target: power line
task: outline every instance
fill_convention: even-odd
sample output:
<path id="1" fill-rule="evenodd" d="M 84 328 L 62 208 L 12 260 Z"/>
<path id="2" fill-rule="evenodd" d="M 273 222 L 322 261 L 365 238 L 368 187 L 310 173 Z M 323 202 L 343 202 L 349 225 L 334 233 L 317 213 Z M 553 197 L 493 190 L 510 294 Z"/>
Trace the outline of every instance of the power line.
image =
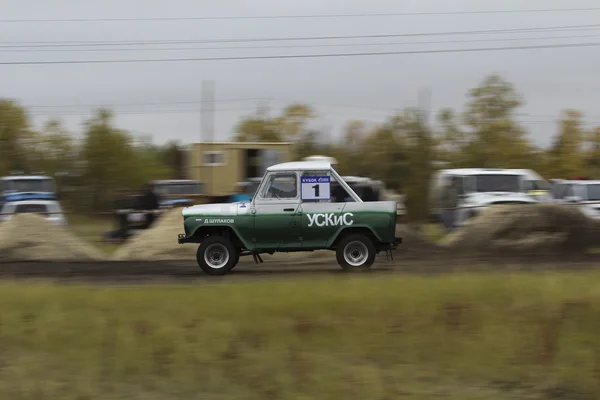
<path id="1" fill-rule="evenodd" d="M 198 100 L 196 101 L 185 101 L 163 102 L 126 103 L 114 104 L 104 103 L 106 104 L 87 104 L 79 105 L 81 104 L 61 105 L 36 105 L 28 106 L 28 108 L 91 108 L 114 107 L 143 106 L 154 106 L 177 105 L 197 105 L 202 102 Z M 216 103 L 227 102 L 250 101 L 257 101 L 265 99 L 264 97 L 260 97 L 256 98 L 241 98 L 219 99 L 214 100 Z"/>
<path id="2" fill-rule="evenodd" d="M 99 60 L 73 60 L 51 61 L 14 61 L 0 62 L 0 65 L 41 65 L 64 64 L 86 64 L 131 63 L 168 62 L 218 61 L 228 61 L 270 59 L 330 58 L 341 57 L 358 57 L 377 56 L 396 55 L 429 54 L 495 51 L 523 50 L 540 49 L 572 48 L 583 47 L 595 47 L 600 46 L 600 42 L 594 42 L 590 43 L 557 44 L 545 45 L 501 47 L 473 48 L 465 49 L 445 49 L 423 50 L 380 52 L 346 53 L 312 54 L 290 55 L 241 56 L 223 57 L 185 58 L 127 59 Z"/>
<path id="3" fill-rule="evenodd" d="M 134 110 L 116 111 L 112 110 L 114 115 L 140 115 L 163 114 L 200 114 L 200 109 L 157 109 L 155 110 L 143 110 L 138 111 Z M 92 111 L 66 111 L 62 112 L 59 110 L 54 110 L 48 113 L 34 112 L 28 113 L 33 116 L 86 116 L 95 113 Z M 226 108 L 214 109 L 215 112 L 244 111 L 252 111 L 256 109 L 253 107 L 246 107 L 242 108 Z"/>
<path id="4" fill-rule="evenodd" d="M 214 100 L 215 103 L 224 102 L 251 101 L 262 101 L 277 102 L 291 104 L 295 103 L 328 107 L 349 108 L 378 111 L 385 113 L 398 113 L 398 107 L 376 107 L 368 105 L 331 103 L 315 101 L 304 99 L 298 99 L 263 96 L 264 97 L 242 98 L 218 99 Z M 148 106 L 160 106 L 187 105 L 196 106 L 201 104 L 202 100 L 190 100 L 186 101 L 148 102 L 119 103 L 115 104 L 106 103 L 84 104 L 64 104 L 32 105 L 26 106 L 27 109 L 52 108 L 50 109 L 63 108 L 69 109 L 86 108 L 96 109 L 102 108 L 123 107 Z M 512 114 L 515 117 L 557 118 L 562 119 L 565 114 L 540 114 L 520 113 Z M 227 111 L 246 110 L 255 110 L 255 107 L 243 107 L 241 108 L 222 108 L 217 110 Z M 163 108 L 140 111 L 134 111 L 128 110 L 124 112 L 143 113 L 152 113 L 156 111 L 162 112 Z M 197 108 L 187 110 L 183 109 L 171 110 L 165 110 L 168 112 L 199 112 Z M 52 110 L 52 112 L 61 113 L 61 110 Z M 600 118 L 600 116 L 587 116 L 594 118 Z M 116 112 L 122 112 L 118 110 L 113 110 Z"/>
<path id="5" fill-rule="evenodd" d="M 147 21 L 171 21 L 194 20 L 238 20 L 271 19 L 295 19 L 318 18 L 339 18 L 372 17 L 413 16 L 452 15 L 470 15 L 493 14 L 526 13 L 553 12 L 566 12 L 599 11 L 600 7 L 588 7 L 586 8 L 541 9 L 503 10 L 460 11 L 434 12 L 415 12 L 393 13 L 370 13 L 348 14 L 316 14 L 294 15 L 246 16 L 213 16 L 191 17 L 150 17 L 146 18 L 142 17 L 116 18 L 74 18 L 52 19 L 1 19 L 0 23 L 36 23 L 75 22 L 116 22 Z"/>
<path id="6" fill-rule="evenodd" d="M 582 38 L 599 37 L 600 34 L 591 34 L 589 35 L 551 36 L 541 37 L 530 37 L 491 39 L 477 39 L 459 40 L 435 41 L 388 42 L 366 43 L 347 43 L 296 45 L 255 46 L 236 46 L 214 47 L 153 48 L 117 48 L 73 49 L 18 49 L 0 50 L 0 53 L 23 52 L 102 52 L 107 51 L 111 52 L 128 51 L 178 51 L 201 50 L 219 50 L 242 49 L 266 49 L 289 48 L 307 48 L 330 47 L 348 47 L 371 46 L 405 45 L 424 44 L 444 44 L 465 43 L 488 42 L 514 41 L 537 40 L 571 39 Z"/>
<path id="7" fill-rule="evenodd" d="M 3 42 L 0 48 L 10 48 L 33 47 L 39 48 L 50 47 L 69 47 L 92 46 L 120 46 L 143 45 L 178 44 L 201 43 L 229 43 L 252 42 L 295 41 L 320 40 L 361 39 L 387 38 L 402 37 L 436 36 L 490 34 L 498 33 L 537 32 L 548 32 L 582 30 L 595 29 L 600 28 L 600 24 L 587 24 L 585 25 L 557 26 L 550 27 L 528 28 L 516 28 L 485 30 L 434 32 L 391 34 L 359 35 L 334 36 L 295 37 L 273 38 L 236 38 L 232 39 L 182 40 L 163 40 L 141 41 L 96 41 L 48 42 Z"/>

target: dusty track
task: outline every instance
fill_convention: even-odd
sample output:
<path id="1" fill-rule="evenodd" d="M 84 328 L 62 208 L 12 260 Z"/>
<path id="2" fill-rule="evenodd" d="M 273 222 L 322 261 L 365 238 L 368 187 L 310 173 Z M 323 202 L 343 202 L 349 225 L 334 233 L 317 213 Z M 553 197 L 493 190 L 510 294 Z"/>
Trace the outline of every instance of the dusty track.
<path id="1" fill-rule="evenodd" d="M 223 277 L 213 277 L 206 275 L 196 266 L 195 261 L 151 262 L 94 262 L 76 263 L 54 262 L 0 262 L 0 279 L 46 279 L 62 281 L 80 281 L 104 283 L 147 283 L 168 281 L 183 282 L 195 281 L 204 282 L 215 282 L 248 279 L 278 278 L 285 279 L 304 277 L 330 275 L 345 275 L 335 261 L 284 265 L 278 260 L 269 260 L 267 255 L 264 264 L 258 265 L 249 260 L 242 260 L 232 273 Z M 600 269 L 600 254 L 584 255 L 575 258 L 538 257 L 526 258 L 453 258 L 438 256 L 423 258 L 410 258 L 391 261 L 379 258 L 368 274 L 405 273 L 430 274 L 448 273 L 459 271 L 477 271 L 486 272 L 504 270 L 522 270 L 527 271 Z"/>

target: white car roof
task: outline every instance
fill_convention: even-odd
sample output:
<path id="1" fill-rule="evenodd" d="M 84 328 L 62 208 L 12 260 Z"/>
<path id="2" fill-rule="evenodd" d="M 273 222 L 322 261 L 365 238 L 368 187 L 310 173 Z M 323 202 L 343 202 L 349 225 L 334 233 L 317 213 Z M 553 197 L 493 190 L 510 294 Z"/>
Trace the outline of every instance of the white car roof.
<path id="1" fill-rule="evenodd" d="M 13 175 L 9 176 L 4 176 L 0 178 L 0 179 L 9 181 L 16 180 L 53 180 L 53 178 L 48 176 L 36 175 Z"/>
<path id="2" fill-rule="evenodd" d="M 562 180 L 560 183 L 576 184 L 585 185 L 600 184 L 600 180 Z"/>
<path id="3" fill-rule="evenodd" d="M 311 155 L 313 156 L 308 156 L 302 159 L 302 161 L 324 161 L 328 162 L 332 164 L 337 164 L 337 160 L 335 158 L 327 156 L 321 155 Z"/>
<path id="4" fill-rule="evenodd" d="M 202 183 L 202 182 L 198 180 L 182 179 L 174 179 L 172 180 L 156 180 L 150 181 L 150 183 L 155 184 L 181 184 L 185 184 Z"/>
<path id="5" fill-rule="evenodd" d="M 460 169 L 446 169 L 439 171 L 445 174 L 468 175 L 490 174 L 507 175 L 528 175 L 532 173 L 530 170 L 522 169 L 497 169 L 489 168 L 491 169 L 481 168 L 462 168 Z"/>
<path id="6" fill-rule="evenodd" d="M 352 176 L 342 176 L 343 179 L 347 182 L 370 182 L 371 180 L 371 179 L 366 177 Z"/>
<path id="7" fill-rule="evenodd" d="M 277 164 L 269 167 L 267 169 L 268 172 L 279 171 L 295 171 L 299 170 L 312 171 L 325 171 L 331 169 L 331 163 L 326 161 L 298 161 L 294 162 L 290 162 Z"/>
<path id="8" fill-rule="evenodd" d="M 35 204 L 42 205 L 58 205 L 59 203 L 58 201 L 52 200 L 23 200 L 21 201 L 10 201 L 3 204 L 8 205 L 37 205 Z"/>

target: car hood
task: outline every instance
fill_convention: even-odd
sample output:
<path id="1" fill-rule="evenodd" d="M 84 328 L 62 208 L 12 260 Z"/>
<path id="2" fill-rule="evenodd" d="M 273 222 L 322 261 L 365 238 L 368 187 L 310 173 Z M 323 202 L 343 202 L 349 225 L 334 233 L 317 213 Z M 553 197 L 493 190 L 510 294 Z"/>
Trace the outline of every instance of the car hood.
<path id="1" fill-rule="evenodd" d="M 469 195 L 467 201 L 471 203 L 484 205 L 508 203 L 537 203 L 538 201 L 530 196 L 524 193 L 504 192 L 494 192 L 490 193 L 477 193 Z"/>
<path id="2" fill-rule="evenodd" d="M 210 204 L 196 205 L 183 208 L 182 213 L 183 216 L 207 215 L 215 216 L 213 215 L 232 216 L 241 214 L 245 214 L 247 212 L 249 203 L 245 202 L 239 202 L 235 203 Z"/>

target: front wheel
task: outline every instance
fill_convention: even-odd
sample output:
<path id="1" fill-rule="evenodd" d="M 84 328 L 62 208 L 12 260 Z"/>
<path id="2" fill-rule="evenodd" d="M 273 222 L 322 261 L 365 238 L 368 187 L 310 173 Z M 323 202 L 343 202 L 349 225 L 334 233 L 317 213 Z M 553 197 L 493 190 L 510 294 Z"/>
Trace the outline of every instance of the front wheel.
<path id="1" fill-rule="evenodd" d="M 237 263 L 239 255 L 236 249 L 229 239 L 219 236 L 209 236 L 199 245 L 197 252 L 197 261 L 199 266 L 206 274 L 213 275 L 224 275 L 233 269 Z"/>
<path id="2" fill-rule="evenodd" d="M 376 250 L 372 241 L 368 236 L 360 234 L 355 234 L 343 238 L 339 243 L 336 250 L 336 258 L 339 265 L 345 270 L 368 270 L 374 262 L 376 254 Z"/>

